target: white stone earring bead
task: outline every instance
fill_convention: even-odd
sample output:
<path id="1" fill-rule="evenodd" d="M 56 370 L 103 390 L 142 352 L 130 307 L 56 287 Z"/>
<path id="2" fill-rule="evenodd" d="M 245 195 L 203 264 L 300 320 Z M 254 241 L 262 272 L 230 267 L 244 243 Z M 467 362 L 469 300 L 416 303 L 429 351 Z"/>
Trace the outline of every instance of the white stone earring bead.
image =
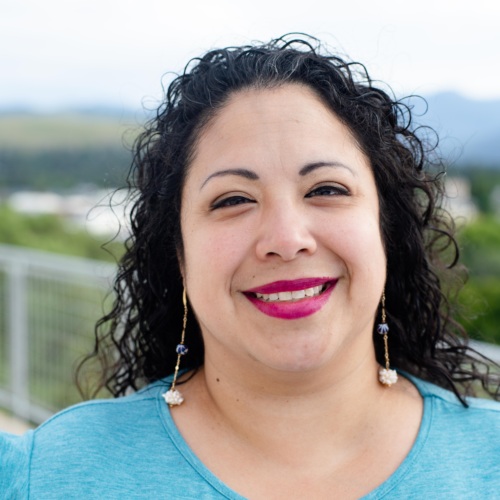
<path id="1" fill-rule="evenodd" d="M 396 370 L 389 369 L 385 368 L 381 368 L 379 371 L 379 381 L 384 385 L 389 386 L 389 387 L 397 382 L 398 378 L 398 376 Z"/>
<path id="2" fill-rule="evenodd" d="M 170 389 L 162 395 L 166 403 L 170 406 L 175 406 L 180 405 L 183 403 L 184 399 L 182 395 L 178 390 L 174 389 L 174 390 Z"/>

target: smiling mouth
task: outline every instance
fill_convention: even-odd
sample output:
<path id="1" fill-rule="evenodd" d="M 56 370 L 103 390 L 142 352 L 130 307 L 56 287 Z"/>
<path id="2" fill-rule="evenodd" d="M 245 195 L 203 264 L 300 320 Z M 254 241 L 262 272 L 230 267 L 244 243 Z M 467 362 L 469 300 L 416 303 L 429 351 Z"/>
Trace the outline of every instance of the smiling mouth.
<path id="1" fill-rule="evenodd" d="M 329 287 L 329 283 L 325 283 L 325 284 L 304 289 L 293 291 L 287 291 L 275 293 L 266 294 L 257 292 L 253 294 L 256 298 L 265 302 L 292 302 L 300 300 L 306 298 L 310 298 L 315 297 L 321 294 Z"/>
<path id="2" fill-rule="evenodd" d="M 326 304 L 338 281 L 338 278 L 331 278 L 319 277 L 317 278 L 302 278 L 294 280 L 285 280 L 269 283 L 243 292 L 249 301 L 262 313 L 271 317 L 288 320 L 295 320 L 309 316 L 317 312 Z"/>

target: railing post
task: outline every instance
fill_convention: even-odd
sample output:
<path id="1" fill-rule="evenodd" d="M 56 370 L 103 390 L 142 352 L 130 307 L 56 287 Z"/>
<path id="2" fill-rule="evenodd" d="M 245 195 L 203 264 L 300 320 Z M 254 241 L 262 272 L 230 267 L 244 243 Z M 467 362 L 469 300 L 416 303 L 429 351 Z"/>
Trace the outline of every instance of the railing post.
<path id="1" fill-rule="evenodd" d="M 28 322 L 27 286 L 27 266 L 19 262 L 13 262 L 11 266 L 6 268 L 8 279 L 8 290 L 7 294 L 9 319 L 7 327 L 10 357 L 10 386 L 12 398 L 12 410 L 16 415 L 26 419 L 30 418 L 29 380 Z"/>

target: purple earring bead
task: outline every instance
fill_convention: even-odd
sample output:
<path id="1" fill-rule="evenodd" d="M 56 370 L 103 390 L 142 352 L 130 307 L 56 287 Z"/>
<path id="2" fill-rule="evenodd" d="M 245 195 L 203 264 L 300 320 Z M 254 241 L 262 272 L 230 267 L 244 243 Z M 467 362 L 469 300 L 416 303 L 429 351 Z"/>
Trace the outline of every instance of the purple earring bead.
<path id="1" fill-rule="evenodd" d="M 176 353 L 179 355 L 183 355 L 187 354 L 188 350 L 188 348 L 183 344 L 178 344 L 176 348 Z"/>

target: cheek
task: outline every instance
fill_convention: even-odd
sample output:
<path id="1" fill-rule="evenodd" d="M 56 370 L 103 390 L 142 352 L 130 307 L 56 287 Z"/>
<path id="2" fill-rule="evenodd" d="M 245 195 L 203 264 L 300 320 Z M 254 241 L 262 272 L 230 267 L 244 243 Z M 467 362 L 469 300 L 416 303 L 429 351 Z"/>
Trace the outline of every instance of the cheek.
<path id="1" fill-rule="evenodd" d="M 369 272 L 375 269 L 380 269 L 385 272 L 386 259 L 379 223 L 377 219 L 371 214 L 366 217 L 348 217 L 344 219 L 333 236 L 336 245 L 351 271 L 352 272 L 363 269 Z"/>
<path id="2" fill-rule="evenodd" d="M 187 275 L 193 274 L 196 280 L 201 276 L 210 277 L 210 282 L 212 282 L 219 278 L 224 279 L 230 278 L 247 253 L 250 244 L 245 237 L 245 235 L 238 232 L 204 227 L 190 231 L 186 231 L 185 240 L 184 239 L 186 270 Z M 205 283 L 208 287 L 209 283 Z"/>

